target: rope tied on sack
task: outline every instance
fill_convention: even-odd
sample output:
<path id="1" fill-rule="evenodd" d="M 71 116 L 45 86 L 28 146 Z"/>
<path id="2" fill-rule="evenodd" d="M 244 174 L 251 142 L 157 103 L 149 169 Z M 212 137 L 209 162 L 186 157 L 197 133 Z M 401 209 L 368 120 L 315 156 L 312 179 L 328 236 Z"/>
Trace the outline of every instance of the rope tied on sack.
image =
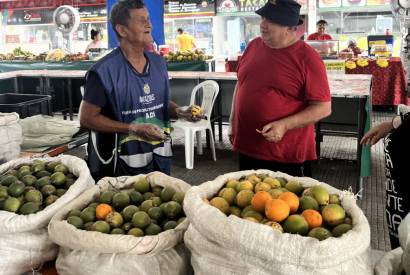
<path id="1" fill-rule="evenodd" d="M 350 187 L 346 190 L 342 190 L 340 195 L 340 199 L 347 198 L 353 198 L 356 202 L 358 199 L 358 198 L 362 197 L 363 193 L 362 195 L 364 189 L 362 188 L 355 194 L 354 194 L 352 186 L 348 186 Z"/>
<path id="2" fill-rule="evenodd" d="M 30 264 L 32 275 L 41 275 L 40 270 L 42 269 L 43 263 L 41 263 L 35 267 L 34 266 L 32 254 L 32 249 L 29 250 L 30 260 Z M 39 253 L 42 251 L 36 251 Z"/>

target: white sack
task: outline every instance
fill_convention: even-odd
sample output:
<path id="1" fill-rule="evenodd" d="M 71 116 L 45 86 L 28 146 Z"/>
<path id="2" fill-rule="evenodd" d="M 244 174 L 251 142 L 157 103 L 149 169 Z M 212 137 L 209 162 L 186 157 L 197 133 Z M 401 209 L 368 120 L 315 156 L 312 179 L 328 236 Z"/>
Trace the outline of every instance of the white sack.
<path id="1" fill-rule="evenodd" d="M 185 243 L 191 252 L 191 261 L 195 274 L 289 274 L 293 275 L 300 274 L 324 275 L 333 274 L 359 274 L 364 275 L 374 273 L 369 257 L 370 239 L 370 230 L 368 222 L 362 211 L 356 204 L 356 200 L 353 194 L 340 191 L 328 185 L 309 178 L 295 178 L 306 187 L 320 184 L 326 187 L 330 193 L 339 194 L 343 207 L 352 216 L 353 224 L 353 229 L 339 238 L 330 238 L 323 241 L 294 234 L 281 234 L 273 230 L 268 226 L 250 222 L 232 215 L 227 217 L 217 209 L 204 202 L 201 198 L 210 198 L 218 192 L 228 179 L 238 179 L 242 176 L 255 173 L 260 174 L 264 173 L 276 177 L 293 178 L 287 174 L 265 170 L 248 170 L 219 176 L 214 180 L 192 188 L 187 192 L 184 202 L 184 210 L 191 223 L 185 235 Z"/>
<path id="2" fill-rule="evenodd" d="M 70 136 L 74 135 L 79 130 L 80 126 L 79 121 L 74 121 L 64 120 L 60 118 L 50 116 L 40 115 L 36 115 L 34 116 L 28 117 L 20 120 L 20 124 L 22 128 L 25 135 L 30 135 L 35 136 L 33 135 L 54 134 L 61 135 Z"/>
<path id="3" fill-rule="evenodd" d="M 402 259 L 402 263 L 404 270 L 406 274 L 410 274 L 410 214 L 406 214 L 408 215 L 402 221 L 399 226 L 398 231 L 400 244 L 403 251 Z"/>
<path id="4" fill-rule="evenodd" d="M 401 264 L 402 258 L 403 250 L 399 247 L 395 249 L 386 253 L 382 259 L 376 264 L 374 271 L 375 271 L 375 275 L 401 275 L 403 270 L 402 263 Z"/>
<path id="5" fill-rule="evenodd" d="M 79 131 L 80 126 L 78 121 L 70 121 L 55 117 L 42 115 L 36 115 L 20 120 L 20 124 L 22 128 L 23 133 L 23 137 L 22 148 L 26 150 L 31 148 L 46 147 L 54 146 L 66 143 L 71 140 L 73 135 Z"/>
<path id="6" fill-rule="evenodd" d="M 41 159 L 46 162 L 53 161 L 59 161 L 68 167 L 71 172 L 78 178 L 74 184 L 70 186 L 66 193 L 50 205 L 43 210 L 34 214 L 26 215 L 20 215 L 5 211 L 0 211 L 0 274 L 19 274 L 38 267 L 39 264 L 54 259 L 57 254 L 57 246 L 53 244 L 49 238 L 46 226 L 56 212 L 84 191 L 94 185 L 94 181 L 85 162 L 77 157 L 61 155 L 53 158 L 47 158 Z M 0 166 L 0 175 L 14 167 L 26 163 L 31 163 L 33 159 L 25 158 L 8 162 Z"/>
<path id="7" fill-rule="evenodd" d="M 112 178 L 107 177 L 100 180 L 97 185 L 85 192 L 62 209 L 54 216 L 49 225 L 49 234 L 53 241 L 61 246 L 56 265 L 57 270 L 59 274 L 87 275 L 92 274 L 146 274 L 157 275 L 161 274 L 180 275 L 190 274 L 189 257 L 185 247 L 179 244 L 183 239 L 183 235 L 189 224 L 187 219 L 174 229 L 165 231 L 157 235 L 152 236 L 136 237 L 128 235 L 113 235 L 77 229 L 65 221 L 67 214 L 73 209 L 82 209 L 99 197 L 101 192 L 112 189 L 129 189 L 135 181 L 146 175 L 139 175 L 137 176 Z M 191 187 L 181 180 L 170 177 L 159 172 L 154 172 L 145 176 L 152 186 L 171 186 L 178 191 L 185 192 Z"/>
<path id="8" fill-rule="evenodd" d="M 20 145 L 22 142 L 22 131 L 21 127 L 18 122 L 19 120 L 19 115 L 16 113 L 0 113 L 0 164 L 14 159 L 18 157 L 20 153 Z"/>

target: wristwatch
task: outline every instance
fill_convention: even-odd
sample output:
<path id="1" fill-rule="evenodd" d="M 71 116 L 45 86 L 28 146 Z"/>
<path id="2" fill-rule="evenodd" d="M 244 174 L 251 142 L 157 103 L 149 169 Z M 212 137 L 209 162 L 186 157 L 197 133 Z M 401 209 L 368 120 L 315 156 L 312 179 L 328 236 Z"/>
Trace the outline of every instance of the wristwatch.
<path id="1" fill-rule="evenodd" d="M 398 116 L 393 117 L 392 121 L 392 125 L 393 129 L 397 129 L 401 124 L 402 122 L 402 118 L 399 114 Z"/>

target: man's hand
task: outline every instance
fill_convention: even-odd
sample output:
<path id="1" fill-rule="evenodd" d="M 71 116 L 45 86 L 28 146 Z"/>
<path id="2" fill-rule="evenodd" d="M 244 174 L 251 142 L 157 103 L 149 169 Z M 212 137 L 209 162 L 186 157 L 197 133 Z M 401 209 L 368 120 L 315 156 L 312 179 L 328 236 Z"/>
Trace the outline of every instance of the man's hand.
<path id="1" fill-rule="evenodd" d="M 180 107 L 176 108 L 176 113 L 178 118 L 180 118 L 185 119 L 189 121 L 194 122 L 201 120 L 203 117 L 203 112 L 201 108 L 199 106 L 195 105 L 192 105 L 188 107 Z"/>
<path id="2" fill-rule="evenodd" d="M 231 144 L 232 146 L 234 141 L 235 131 L 234 133 L 235 129 L 233 124 L 232 122 L 229 126 L 228 130 L 228 134 L 229 140 Z"/>
<path id="3" fill-rule="evenodd" d="M 286 133 L 288 129 L 286 125 L 283 121 L 279 120 L 266 124 L 261 131 L 256 130 L 264 136 L 266 140 L 273 142 L 277 142 L 281 141 L 283 137 Z"/>
<path id="4" fill-rule="evenodd" d="M 390 122 L 384 122 L 373 127 L 364 135 L 360 142 L 361 144 L 366 145 L 373 145 L 377 143 L 380 139 L 385 137 L 392 129 L 392 123 Z"/>
<path id="5" fill-rule="evenodd" d="M 165 139 L 165 135 L 162 129 L 158 126 L 154 124 L 147 123 L 144 123 L 140 124 L 130 124 L 129 126 L 129 130 L 130 134 L 133 134 L 138 136 L 148 141 L 154 141 L 163 140 Z"/>

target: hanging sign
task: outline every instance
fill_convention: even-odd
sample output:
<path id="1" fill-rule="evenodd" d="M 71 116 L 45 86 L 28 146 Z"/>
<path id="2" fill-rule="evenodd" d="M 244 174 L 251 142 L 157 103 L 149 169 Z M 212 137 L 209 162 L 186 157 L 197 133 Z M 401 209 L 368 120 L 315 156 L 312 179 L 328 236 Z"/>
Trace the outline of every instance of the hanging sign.
<path id="1" fill-rule="evenodd" d="M 193 16 L 215 16 L 215 0 L 205 0 L 201 1 L 193 0 L 164 0 L 164 16 L 168 18 L 180 17 Z"/>
<path id="2" fill-rule="evenodd" d="M 217 0 L 216 3 L 216 7 L 217 13 L 226 13 L 247 12 L 253 12 L 262 7 L 269 1 L 267 0 Z M 302 6 L 301 9 L 306 9 L 307 1 L 308 0 L 298 0 L 295 2 L 297 2 Z"/>
<path id="3" fill-rule="evenodd" d="M 27 9 L 29 10 L 8 10 L 7 19 L 7 25 L 19 25 L 40 24 L 48 24 L 52 23 L 52 21 L 53 9 L 37 10 L 31 10 Z"/>
<path id="4" fill-rule="evenodd" d="M 85 6 L 83 7 L 79 7 L 79 11 L 80 19 L 81 22 L 105 22 L 107 18 L 107 10 L 105 6 Z"/>
<path id="5" fill-rule="evenodd" d="M 268 0 L 217 0 L 217 12 L 220 13 L 225 13 L 244 12 L 250 12 L 255 11 L 265 5 Z"/>
<path id="6" fill-rule="evenodd" d="M 342 6 L 341 5 L 341 0 L 319 0 L 318 3 L 318 7 L 321 8 L 338 7 Z"/>
<path id="7" fill-rule="evenodd" d="M 342 3 L 343 6 L 346 7 L 350 7 L 365 6 L 366 2 L 366 0 L 343 0 Z"/>

